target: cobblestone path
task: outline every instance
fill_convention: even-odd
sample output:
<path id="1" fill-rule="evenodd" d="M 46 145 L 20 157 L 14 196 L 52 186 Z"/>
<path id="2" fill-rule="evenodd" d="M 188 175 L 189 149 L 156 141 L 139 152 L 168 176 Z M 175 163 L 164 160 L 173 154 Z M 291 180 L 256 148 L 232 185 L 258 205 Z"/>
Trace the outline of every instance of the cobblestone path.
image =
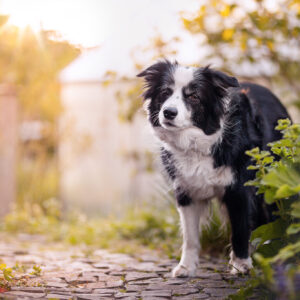
<path id="1" fill-rule="evenodd" d="M 196 278 L 171 278 L 170 271 L 176 265 L 176 261 L 160 257 L 155 253 L 139 254 L 132 256 L 124 254 L 115 254 L 105 250 L 94 250 L 88 252 L 77 247 L 61 248 L 50 247 L 41 241 L 31 242 L 25 247 L 19 242 L 6 242 L 0 241 L 0 259 L 9 267 L 15 266 L 13 283 L 10 291 L 0 294 L 0 299 L 125 299 L 143 299 L 148 300 L 153 299 L 224 299 L 230 294 L 234 293 L 244 282 L 245 278 L 234 277 L 228 273 L 226 262 L 221 260 L 210 258 L 201 258 L 201 264 Z M 28 275 L 35 264 L 41 267 L 41 273 L 35 270 L 35 275 Z M 22 272 L 17 270 L 25 267 Z"/>

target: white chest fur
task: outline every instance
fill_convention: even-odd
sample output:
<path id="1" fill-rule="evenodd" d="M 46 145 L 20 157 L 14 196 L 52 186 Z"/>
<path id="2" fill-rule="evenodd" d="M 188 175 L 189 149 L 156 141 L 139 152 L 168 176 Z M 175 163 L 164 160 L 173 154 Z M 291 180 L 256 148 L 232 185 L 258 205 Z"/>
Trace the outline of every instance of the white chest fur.
<path id="1" fill-rule="evenodd" d="M 176 178 L 174 182 L 175 188 L 179 187 L 183 189 L 195 200 L 202 200 L 222 195 L 225 187 L 229 185 L 234 181 L 234 177 L 231 168 L 223 166 L 222 167 L 214 168 L 214 161 L 210 154 L 212 145 L 216 143 L 221 139 L 222 129 L 218 131 L 214 134 L 209 136 L 205 135 L 201 129 L 200 129 L 194 127 L 179 131 L 167 131 L 161 128 L 158 128 L 154 131 L 156 135 L 163 144 L 164 147 L 171 152 L 174 160 L 176 171 Z"/>
<path id="2" fill-rule="evenodd" d="M 194 200 L 202 200 L 222 195 L 225 187 L 233 182 L 233 175 L 230 167 L 224 167 L 214 168 L 213 164 L 213 160 L 211 156 L 205 156 L 194 151 L 190 151 L 183 153 L 174 151 L 173 154 L 176 171 L 176 179 L 174 183 L 176 187 L 180 187 L 186 191 Z"/>

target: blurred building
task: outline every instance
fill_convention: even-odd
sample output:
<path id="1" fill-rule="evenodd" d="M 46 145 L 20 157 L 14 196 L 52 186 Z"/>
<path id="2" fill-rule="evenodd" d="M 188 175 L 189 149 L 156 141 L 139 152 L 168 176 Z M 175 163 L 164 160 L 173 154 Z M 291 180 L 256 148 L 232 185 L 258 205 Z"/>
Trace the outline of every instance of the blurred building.
<path id="1" fill-rule="evenodd" d="M 112 58 L 107 48 L 96 48 L 85 52 L 65 69 L 61 73 L 60 79 L 62 87 L 61 95 L 64 111 L 60 123 L 60 134 L 61 138 L 59 150 L 59 162 L 61 178 L 60 185 L 62 199 L 68 208 L 84 209 L 88 213 L 106 214 L 113 213 L 122 213 L 128 204 L 132 204 L 136 202 L 151 201 L 160 193 L 167 193 L 164 181 L 156 172 L 149 172 L 145 159 L 147 153 L 151 153 L 156 146 L 145 116 L 141 111 L 137 114 L 132 122 L 121 122 L 118 116 L 118 102 L 115 95 L 120 91 L 126 91 L 133 83 L 136 71 L 131 59 L 123 60 L 121 56 Z M 107 71 L 118 75 L 107 85 Z"/>
<path id="2" fill-rule="evenodd" d="M 5 215 L 9 210 L 15 201 L 16 197 L 16 172 L 17 150 L 18 122 L 18 104 L 14 89 L 11 85 L 5 84 L 1 84 L 0 87 L 0 217 Z"/>

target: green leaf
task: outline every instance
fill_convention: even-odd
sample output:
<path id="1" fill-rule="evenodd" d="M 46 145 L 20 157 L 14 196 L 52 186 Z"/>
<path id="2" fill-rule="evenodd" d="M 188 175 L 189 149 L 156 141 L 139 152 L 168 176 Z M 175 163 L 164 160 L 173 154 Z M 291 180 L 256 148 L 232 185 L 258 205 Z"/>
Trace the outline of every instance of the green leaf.
<path id="1" fill-rule="evenodd" d="M 300 183 L 298 186 L 294 187 L 290 187 L 289 185 L 285 184 L 284 184 L 276 191 L 275 198 L 278 199 L 283 198 L 287 198 L 300 192 Z"/>
<path id="2" fill-rule="evenodd" d="M 270 188 L 266 190 L 265 189 L 264 197 L 265 201 L 267 204 L 271 204 L 275 202 L 275 196 L 274 198 L 276 190 L 277 189 Z"/>
<path id="3" fill-rule="evenodd" d="M 300 223 L 296 223 L 298 224 L 292 224 L 288 227 L 286 232 L 290 235 L 295 234 L 300 232 Z"/>
<path id="4" fill-rule="evenodd" d="M 2 269 L 4 277 L 7 281 L 8 281 L 12 280 L 13 276 L 12 273 L 12 269 L 10 268 L 6 268 Z"/>
<path id="5" fill-rule="evenodd" d="M 270 259 L 266 258 L 264 258 L 261 254 L 257 253 L 256 252 L 253 256 L 254 260 L 255 260 L 262 270 L 263 274 L 265 278 L 268 282 L 272 282 L 273 284 L 273 271 L 272 267 L 270 263 Z"/>
<path id="6" fill-rule="evenodd" d="M 292 165 L 288 163 L 286 164 L 280 163 L 277 167 L 273 169 L 266 175 L 264 177 L 262 180 L 262 183 L 269 186 L 273 187 L 278 188 L 285 184 L 290 186 L 291 187 L 298 187 L 300 180 L 300 174 L 297 169 L 298 169 L 298 165 Z"/>
<path id="7" fill-rule="evenodd" d="M 260 238 L 260 242 L 258 246 L 259 248 L 265 241 L 270 240 L 278 238 L 282 238 L 285 234 L 286 228 L 288 225 L 288 223 L 282 219 L 277 219 L 276 221 L 263 225 L 259 227 L 255 230 L 252 232 L 250 240 L 251 242 L 255 240 L 256 239 Z"/>
<path id="8" fill-rule="evenodd" d="M 291 206 L 292 210 L 291 209 L 291 214 L 293 217 L 300 218 L 300 203 L 299 201 L 297 202 L 292 204 Z"/>
<path id="9" fill-rule="evenodd" d="M 290 258 L 295 256 L 295 255 L 300 253 L 300 241 L 297 242 L 293 244 L 290 244 L 281 249 L 278 254 L 271 259 L 272 262 L 280 261 L 284 261 Z"/>
<path id="10" fill-rule="evenodd" d="M 287 129 L 289 125 L 290 126 L 291 125 L 291 121 L 288 119 L 280 119 L 282 120 L 278 120 L 278 125 L 274 128 L 277 130 L 281 130 L 279 131 Z"/>
<path id="11" fill-rule="evenodd" d="M 277 254 L 280 249 L 286 245 L 286 243 L 281 239 L 277 239 L 275 240 L 271 240 L 270 242 L 263 244 L 258 248 L 257 252 L 264 256 L 265 258 L 269 258 L 272 257 Z"/>

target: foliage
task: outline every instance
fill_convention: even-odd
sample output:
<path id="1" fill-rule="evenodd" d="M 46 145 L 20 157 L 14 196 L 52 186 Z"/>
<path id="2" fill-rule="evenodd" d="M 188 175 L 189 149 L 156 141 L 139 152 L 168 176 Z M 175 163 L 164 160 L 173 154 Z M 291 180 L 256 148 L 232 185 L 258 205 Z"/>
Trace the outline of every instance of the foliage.
<path id="1" fill-rule="evenodd" d="M 3 276 L 6 281 L 11 281 L 13 277 L 12 272 L 12 268 L 8 268 L 5 264 L 0 264 L 0 271 L 2 271 Z"/>
<path id="2" fill-rule="evenodd" d="M 0 82 L 8 82 L 14 84 L 17 90 L 17 94 L 20 101 L 22 119 L 38 119 L 46 121 L 55 121 L 61 108 L 59 98 L 59 84 L 57 80 L 59 72 L 79 54 L 79 50 L 72 46 L 68 43 L 54 39 L 56 33 L 52 31 L 42 31 L 37 34 L 32 31 L 29 27 L 23 30 L 13 26 L 2 23 L 0 33 L 1 48 L 0 49 Z"/>
<path id="3" fill-rule="evenodd" d="M 242 69 L 244 77 L 256 77 L 263 78 L 269 86 L 273 84 L 273 88 L 280 87 L 278 91 L 284 99 L 288 98 L 299 106 L 300 100 L 300 90 L 299 86 L 300 70 L 298 66 L 300 59 L 299 53 L 300 49 L 300 0 L 266 1 L 257 0 L 243 1 L 211 0 L 203 3 L 195 14 L 191 15 L 183 14 L 182 18 L 183 24 L 189 32 L 199 37 L 205 55 L 200 63 L 212 63 L 239 76 Z"/>
<path id="4" fill-rule="evenodd" d="M 227 255 L 229 250 L 230 240 L 230 223 L 226 222 L 222 212 L 219 207 L 219 203 L 213 199 L 210 208 L 209 219 L 207 224 L 203 224 L 201 230 L 200 242 L 201 246 L 201 254 L 206 253 L 210 255 Z"/>
<path id="5" fill-rule="evenodd" d="M 33 271 L 29 274 L 31 275 L 40 276 L 42 271 L 41 267 L 37 265 L 34 265 L 33 267 Z"/>
<path id="6" fill-rule="evenodd" d="M 119 219 L 115 217 L 111 217 L 99 219 L 91 219 L 82 214 L 73 212 L 63 219 L 61 215 L 61 209 L 60 202 L 53 198 L 49 200 L 39 203 L 17 206 L 11 213 L 6 216 L 5 221 L 2 225 L 2 230 L 13 234 L 18 233 L 41 234 L 45 235 L 50 241 L 63 242 L 73 245 L 78 245 L 83 244 L 92 247 L 98 247 L 109 248 L 113 251 L 119 252 L 134 253 L 139 249 L 146 247 L 160 251 L 172 258 L 179 258 L 180 254 L 181 239 L 179 231 L 179 225 L 178 214 L 173 206 L 164 210 L 160 210 L 147 204 L 147 209 L 129 209 L 123 218 Z M 213 212 L 208 224 L 203 226 L 201 240 L 203 252 L 218 255 L 225 254 L 224 251 L 229 243 L 229 232 L 228 227 L 220 227 L 221 223 L 218 209 L 215 202 L 212 209 Z"/>
<path id="7" fill-rule="evenodd" d="M 29 279 L 33 277 L 33 275 L 37 277 L 41 275 L 42 270 L 40 266 L 34 264 L 31 268 L 28 264 L 27 266 L 20 264 L 17 261 L 15 265 L 11 267 L 7 267 L 7 266 L 0 258 L 0 293 L 4 292 L 9 291 L 12 286 L 27 286 L 38 285 L 42 284 L 38 282 L 34 282 Z M 33 271 L 29 272 L 28 272 L 29 267 Z"/>
<path id="8" fill-rule="evenodd" d="M 57 120 L 62 110 L 60 99 L 60 85 L 58 81 L 59 72 L 79 54 L 79 49 L 60 39 L 55 32 L 42 30 L 36 34 L 29 27 L 23 30 L 6 23 L 9 17 L 0 15 L 0 82 L 12 85 L 15 90 L 19 104 L 19 119 L 21 126 L 25 121 L 29 125 L 33 121 L 41 125 L 38 139 L 32 139 L 28 136 L 19 140 L 18 188 L 17 203 L 36 202 L 41 202 L 57 195 L 58 189 L 58 177 L 56 155 L 58 139 L 57 126 Z"/>
<path id="9" fill-rule="evenodd" d="M 242 290 L 239 296 L 241 297 L 258 286 L 264 287 L 267 294 L 272 298 L 275 294 L 282 299 L 296 299 L 296 294 L 300 292 L 300 285 L 299 281 L 300 275 L 300 199 L 299 195 L 300 187 L 300 124 L 292 124 L 287 118 L 286 120 L 279 120 L 278 125 L 276 129 L 281 131 L 283 138 L 269 144 L 271 151 L 260 151 L 256 148 L 246 152 L 256 163 L 248 168 L 256 171 L 256 175 L 255 179 L 246 183 L 246 185 L 255 186 L 258 194 L 264 194 L 265 202 L 269 205 L 276 205 L 276 210 L 273 214 L 277 217 L 275 221 L 261 226 L 254 231 L 251 236 L 252 245 L 257 248 L 253 256 L 257 267 L 252 272 L 253 277 L 250 281 L 247 289 Z M 232 299 L 243 299 L 237 297 Z"/>

